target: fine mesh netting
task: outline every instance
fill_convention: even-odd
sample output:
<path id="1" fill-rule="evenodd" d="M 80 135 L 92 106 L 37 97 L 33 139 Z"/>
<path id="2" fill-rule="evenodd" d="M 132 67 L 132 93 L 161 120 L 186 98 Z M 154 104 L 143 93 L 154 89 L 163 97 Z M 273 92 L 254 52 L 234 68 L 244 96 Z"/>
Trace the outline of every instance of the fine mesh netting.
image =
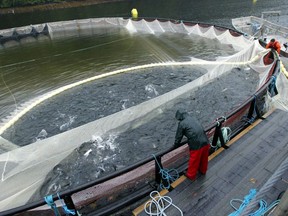
<path id="1" fill-rule="evenodd" d="M 288 60 L 287 58 L 282 58 L 283 64 L 281 61 L 281 65 L 280 69 L 282 73 L 280 73 L 277 77 L 275 81 L 277 87 L 278 93 L 275 97 L 271 98 L 268 98 L 272 101 L 273 107 L 278 108 L 283 110 L 288 111 L 288 88 L 287 84 L 288 80 L 287 73 L 287 69 L 288 68 L 283 65 L 286 65 L 287 66 Z"/>
<path id="2" fill-rule="evenodd" d="M 279 41 L 281 45 L 281 49 L 284 51 L 287 51 L 286 48 L 288 40 L 287 39 L 288 31 L 287 24 L 286 19 L 287 21 L 287 15 L 281 15 L 283 16 L 281 20 L 277 20 L 277 16 L 269 18 L 273 20 L 273 22 L 260 18 L 253 16 L 236 18 L 232 19 L 232 23 L 235 28 L 240 31 L 246 34 L 250 35 L 251 39 L 258 38 L 263 40 L 267 43 L 271 40 L 269 39 L 275 38 Z"/>
<path id="3" fill-rule="evenodd" d="M 1 188 L 0 207 L 3 210 L 25 204 L 29 200 L 37 199 L 43 195 L 34 194 L 42 187 L 44 181 L 48 189 L 41 189 L 42 193 L 49 193 L 66 188 L 62 184 L 47 181 L 46 176 L 60 163 L 70 155 L 75 154 L 74 150 L 78 148 L 85 142 L 84 150 L 80 151 L 82 156 L 91 152 L 87 145 L 103 144 L 102 140 L 107 140 L 106 144 L 115 140 L 114 134 L 118 135 L 138 128 L 160 117 L 163 113 L 177 105 L 182 99 L 186 100 L 198 90 L 218 79 L 229 74 L 235 76 L 239 73 L 244 74 L 248 81 L 251 77 L 257 77 L 257 83 L 251 93 L 255 92 L 266 81 L 273 64 L 264 65 L 263 57 L 268 51 L 263 49 L 257 41 L 250 41 L 241 36 L 232 36 L 229 30 L 225 30 L 211 26 L 205 27 L 189 24 L 158 21 L 133 21 L 129 19 L 115 18 L 106 18 L 104 19 L 94 19 L 60 22 L 47 24 L 50 38 L 67 37 L 84 34 L 91 34 L 99 28 L 104 28 L 108 31 L 112 28 L 120 28 L 132 34 L 155 34 L 159 35 L 169 32 L 177 34 L 181 37 L 188 34 L 193 40 L 194 36 L 206 38 L 219 41 L 224 46 L 231 46 L 235 51 L 233 55 L 219 57 L 212 61 L 196 58 L 191 56 L 189 60 L 180 62 L 173 61 L 134 66 L 129 68 L 125 68 L 92 77 L 60 88 L 40 96 L 31 101 L 16 111 L 1 124 L 0 133 L 4 134 L 11 127 L 47 100 L 78 87 L 112 75 L 114 76 L 128 73 L 139 72 L 144 73 L 145 70 L 152 71 L 164 67 L 168 72 L 172 68 L 175 77 L 178 72 L 193 71 L 193 78 L 187 80 L 181 85 L 166 90 L 160 94 L 156 94 L 154 89 L 150 86 L 155 96 L 118 110 L 107 115 L 64 132 L 16 149 L 15 144 L 6 141 L 8 146 L 12 144 L 14 149 L 0 155 Z M 163 75 L 163 81 L 167 77 L 169 73 Z M 143 140 L 141 144 L 145 145 L 147 141 Z M 106 153 L 103 158 L 110 155 Z M 206 121 L 211 123 L 211 118 Z M 187 73 L 184 77 L 191 75 Z M 221 92 L 226 91 L 224 87 Z M 237 106 L 236 103 L 230 106 Z"/>

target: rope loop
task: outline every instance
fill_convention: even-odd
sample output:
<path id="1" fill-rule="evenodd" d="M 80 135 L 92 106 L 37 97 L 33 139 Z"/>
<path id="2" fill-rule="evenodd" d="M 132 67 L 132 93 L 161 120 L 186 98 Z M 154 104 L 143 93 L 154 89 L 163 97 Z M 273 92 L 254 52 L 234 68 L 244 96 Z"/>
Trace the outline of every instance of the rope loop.
<path id="1" fill-rule="evenodd" d="M 237 210 L 233 212 L 227 216 L 236 216 L 240 215 L 245 208 L 249 203 L 256 195 L 256 189 L 251 189 L 248 195 L 245 196 L 243 201 L 239 199 L 232 199 L 230 202 L 231 207 L 235 210 Z M 242 202 L 240 206 L 238 207 L 240 208 L 236 208 L 233 204 L 233 202 Z"/>
<path id="2" fill-rule="evenodd" d="M 180 212 L 181 216 L 183 216 L 183 213 L 181 209 L 174 204 L 173 205 L 172 198 L 168 196 L 161 196 L 159 192 L 157 191 L 152 191 L 150 194 L 150 196 L 151 200 L 147 201 L 145 204 L 145 209 L 144 207 L 146 214 L 147 214 L 151 216 L 166 216 L 165 211 L 167 209 L 171 206 L 175 207 L 179 212 Z"/>
<path id="3" fill-rule="evenodd" d="M 228 215 L 229 216 L 236 216 L 240 215 L 250 202 L 256 195 L 256 189 L 251 189 L 249 194 L 245 196 L 243 201 L 238 199 L 234 199 L 230 201 L 230 204 L 233 209 L 236 210 L 236 211 Z M 259 209 L 254 212 L 249 214 L 248 216 L 263 216 L 280 203 L 280 199 L 277 200 L 270 204 L 270 207 L 265 200 L 261 199 L 259 202 Z M 239 208 L 237 209 L 233 204 L 234 201 L 241 202 L 242 202 Z"/>

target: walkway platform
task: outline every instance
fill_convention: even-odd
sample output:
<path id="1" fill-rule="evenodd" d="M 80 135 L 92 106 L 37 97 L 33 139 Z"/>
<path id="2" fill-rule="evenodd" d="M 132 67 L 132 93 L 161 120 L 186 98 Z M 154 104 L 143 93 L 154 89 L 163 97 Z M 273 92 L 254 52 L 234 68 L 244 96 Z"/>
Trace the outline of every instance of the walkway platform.
<path id="1" fill-rule="evenodd" d="M 209 157 L 209 167 L 206 176 L 200 176 L 193 182 L 182 175 L 178 180 L 174 182 L 172 191 L 161 191 L 161 196 L 168 196 L 173 199 L 173 204 L 177 206 L 182 210 L 184 215 L 194 216 L 226 216 L 235 211 L 230 204 L 230 200 L 235 199 L 244 200 L 244 197 L 249 194 L 250 189 L 257 189 L 257 194 L 254 200 L 255 207 L 251 206 L 253 202 L 247 206 L 255 212 L 258 208 L 258 199 L 264 199 L 269 206 L 273 201 L 278 200 L 279 195 L 288 189 L 288 132 L 288 113 L 277 109 L 267 116 L 266 119 L 257 121 L 228 143 L 228 150 L 220 149 Z M 166 215 L 176 216 L 181 214 L 178 210 L 171 205 L 165 212 Z M 144 210 L 145 203 L 133 211 L 133 214 L 142 216 L 147 215 Z M 234 206 L 239 207 L 241 203 L 235 202 Z"/>

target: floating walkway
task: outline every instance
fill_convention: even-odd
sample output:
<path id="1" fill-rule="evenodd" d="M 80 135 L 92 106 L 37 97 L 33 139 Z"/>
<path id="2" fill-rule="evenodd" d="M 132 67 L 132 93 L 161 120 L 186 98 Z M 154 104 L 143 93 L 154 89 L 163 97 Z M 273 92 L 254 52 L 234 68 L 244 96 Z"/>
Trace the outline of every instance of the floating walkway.
<path id="1" fill-rule="evenodd" d="M 230 204 L 230 200 L 237 199 L 244 200 L 244 197 L 249 194 L 251 189 L 256 189 L 256 195 L 247 206 L 242 213 L 236 215 L 247 215 L 258 210 L 260 200 L 265 200 L 268 206 L 286 192 L 287 196 L 288 182 L 288 113 L 277 109 L 269 115 L 263 120 L 259 120 L 250 126 L 228 143 L 228 150 L 220 149 L 209 157 L 209 167 L 206 176 L 200 176 L 193 182 L 184 176 L 182 176 L 172 184 L 172 191 L 164 190 L 160 192 L 161 196 L 167 196 L 171 198 L 173 203 L 182 210 L 183 215 L 196 216 L 203 216 L 228 215 L 236 211 Z M 165 212 L 165 214 L 174 216 L 181 215 L 178 209 L 171 205 Z M 133 211 L 133 215 L 143 216 L 147 214 L 144 209 L 146 202 Z M 282 199 L 279 205 L 284 202 L 284 206 L 288 206 L 288 200 Z M 232 204 L 238 208 L 242 204 L 235 202 Z"/>

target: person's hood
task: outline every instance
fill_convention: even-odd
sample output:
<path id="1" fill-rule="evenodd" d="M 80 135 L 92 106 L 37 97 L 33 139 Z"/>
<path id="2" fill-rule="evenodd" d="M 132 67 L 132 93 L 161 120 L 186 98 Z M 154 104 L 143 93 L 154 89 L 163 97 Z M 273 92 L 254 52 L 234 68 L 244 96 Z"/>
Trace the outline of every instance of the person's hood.
<path id="1" fill-rule="evenodd" d="M 187 111 L 184 110 L 184 109 L 180 109 L 176 111 L 175 118 L 180 121 L 182 121 L 184 119 L 186 119 L 184 118 L 188 115 Z"/>

